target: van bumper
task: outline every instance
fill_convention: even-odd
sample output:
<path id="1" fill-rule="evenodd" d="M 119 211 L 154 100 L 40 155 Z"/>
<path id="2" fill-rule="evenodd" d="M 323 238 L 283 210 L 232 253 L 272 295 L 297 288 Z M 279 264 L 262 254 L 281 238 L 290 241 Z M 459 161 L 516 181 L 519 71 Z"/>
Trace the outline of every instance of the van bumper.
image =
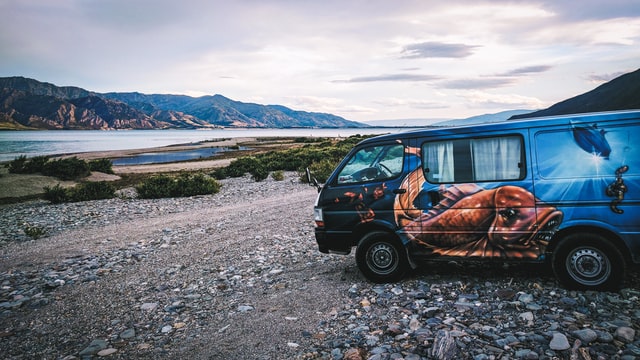
<path id="1" fill-rule="evenodd" d="M 315 228 L 315 236 L 319 251 L 322 253 L 331 253 L 347 255 L 351 252 L 352 245 L 352 241 L 348 235 L 346 234 L 333 233 L 329 234 L 323 229 L 319 228 Z"/>

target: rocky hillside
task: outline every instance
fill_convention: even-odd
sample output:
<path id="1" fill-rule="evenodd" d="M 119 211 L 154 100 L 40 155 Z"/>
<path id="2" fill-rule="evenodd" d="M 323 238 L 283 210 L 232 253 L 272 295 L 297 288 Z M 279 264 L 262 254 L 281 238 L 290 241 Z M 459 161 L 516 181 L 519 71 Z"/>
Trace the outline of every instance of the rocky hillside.
<path id="1" fill-rule="evenodd" d="M 634 109 L 640 109 L 640 68 L 636 71 L 622 75 L 586 93 L 576 96 L 553 105 L 546 109 L 525 114 L 513 115 L 509 120 L 535 117 L 561 115 L 579 113 L 610 111 Z"/>
<path id="2" fill-rule="evenodd" d="M 368 126 L 330 114 L 296 111 L 282 106 L 245 103 L 232 100 L 220 95 L 206 96 L 196 98 L 183 95 L 149 95 L 138 93 L 98 93 L 75 87 L 62 87 L 22 77 L 0 78 L 0 129 L 143 129 L 241 127 L 264 128 L 321 127 L 363 127 Z"/>

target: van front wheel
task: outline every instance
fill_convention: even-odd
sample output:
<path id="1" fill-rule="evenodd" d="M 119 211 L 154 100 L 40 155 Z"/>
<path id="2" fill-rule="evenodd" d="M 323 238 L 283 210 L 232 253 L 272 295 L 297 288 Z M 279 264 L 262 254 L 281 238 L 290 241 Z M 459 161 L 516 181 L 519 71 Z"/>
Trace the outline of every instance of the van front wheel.
<path id="1" fill-rule="evenodd" d="M 404 277 L 409 268 L 409 264 L 406 251 L 398 239 L 385 232 L 373 232 L 366 235 L 359 243 L 356 249 L 356 262 L 360 270 L 368 280 L 377 283 L 386 283 L 399 281 Z"/>
<path id="2" fill-rule="evenodd" d="M 552 264 L 554 272 L 561 283 L 571 289 L 586 290 L 615 291 L 619 289 L 624 277 L 625 269 L 624 258 L 618 249 L 605 238 L 597 234 L 583 233 L 578 233 L 567 236 L 560 242 L 554 252 L 552 259 Z"/>

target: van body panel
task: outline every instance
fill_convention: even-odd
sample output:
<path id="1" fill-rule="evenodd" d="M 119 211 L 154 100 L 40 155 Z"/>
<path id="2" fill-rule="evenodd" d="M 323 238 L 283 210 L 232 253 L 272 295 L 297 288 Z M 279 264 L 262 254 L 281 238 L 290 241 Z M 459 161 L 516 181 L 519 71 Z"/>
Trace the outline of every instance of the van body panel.
<path id="1" fill-rule="evenodd" d="M 342 251 L 358 245 L 359 240 L 371 229 L 385 229 L 407 247 L 410 258 L 479 258 L 509 260 L 545 261 L 562 238 L 573 232 L 600 232 L 630 260 L 640 264 L 640 111 L 617 112 L 573 115 L 461 127 L 427 129 L 366 139 L 354 147 L 332 174 L 319 195 L 316 207 L 324 213 L 324 226 L 315 228 L 320 251 Z M 578 267 L 585 266 L 581 257 L 591 256 L 600 262 L 600 253 L 589 248 L 573 255 Z"/>

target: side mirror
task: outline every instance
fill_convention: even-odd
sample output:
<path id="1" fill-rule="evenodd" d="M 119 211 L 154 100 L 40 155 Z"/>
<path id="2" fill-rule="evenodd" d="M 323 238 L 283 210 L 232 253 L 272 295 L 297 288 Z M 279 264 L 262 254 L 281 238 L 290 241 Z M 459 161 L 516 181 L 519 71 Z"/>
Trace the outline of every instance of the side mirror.
<path id="1" fill-rule="evenodd" d="M 310 186 L 314 186 L 316 187 L 318 192 L 320 192 L 322 188 L 315 177 L 312 177 L 311 173 L 309 168 L 307 166 L 306 171 L 307 179 Z"/>

